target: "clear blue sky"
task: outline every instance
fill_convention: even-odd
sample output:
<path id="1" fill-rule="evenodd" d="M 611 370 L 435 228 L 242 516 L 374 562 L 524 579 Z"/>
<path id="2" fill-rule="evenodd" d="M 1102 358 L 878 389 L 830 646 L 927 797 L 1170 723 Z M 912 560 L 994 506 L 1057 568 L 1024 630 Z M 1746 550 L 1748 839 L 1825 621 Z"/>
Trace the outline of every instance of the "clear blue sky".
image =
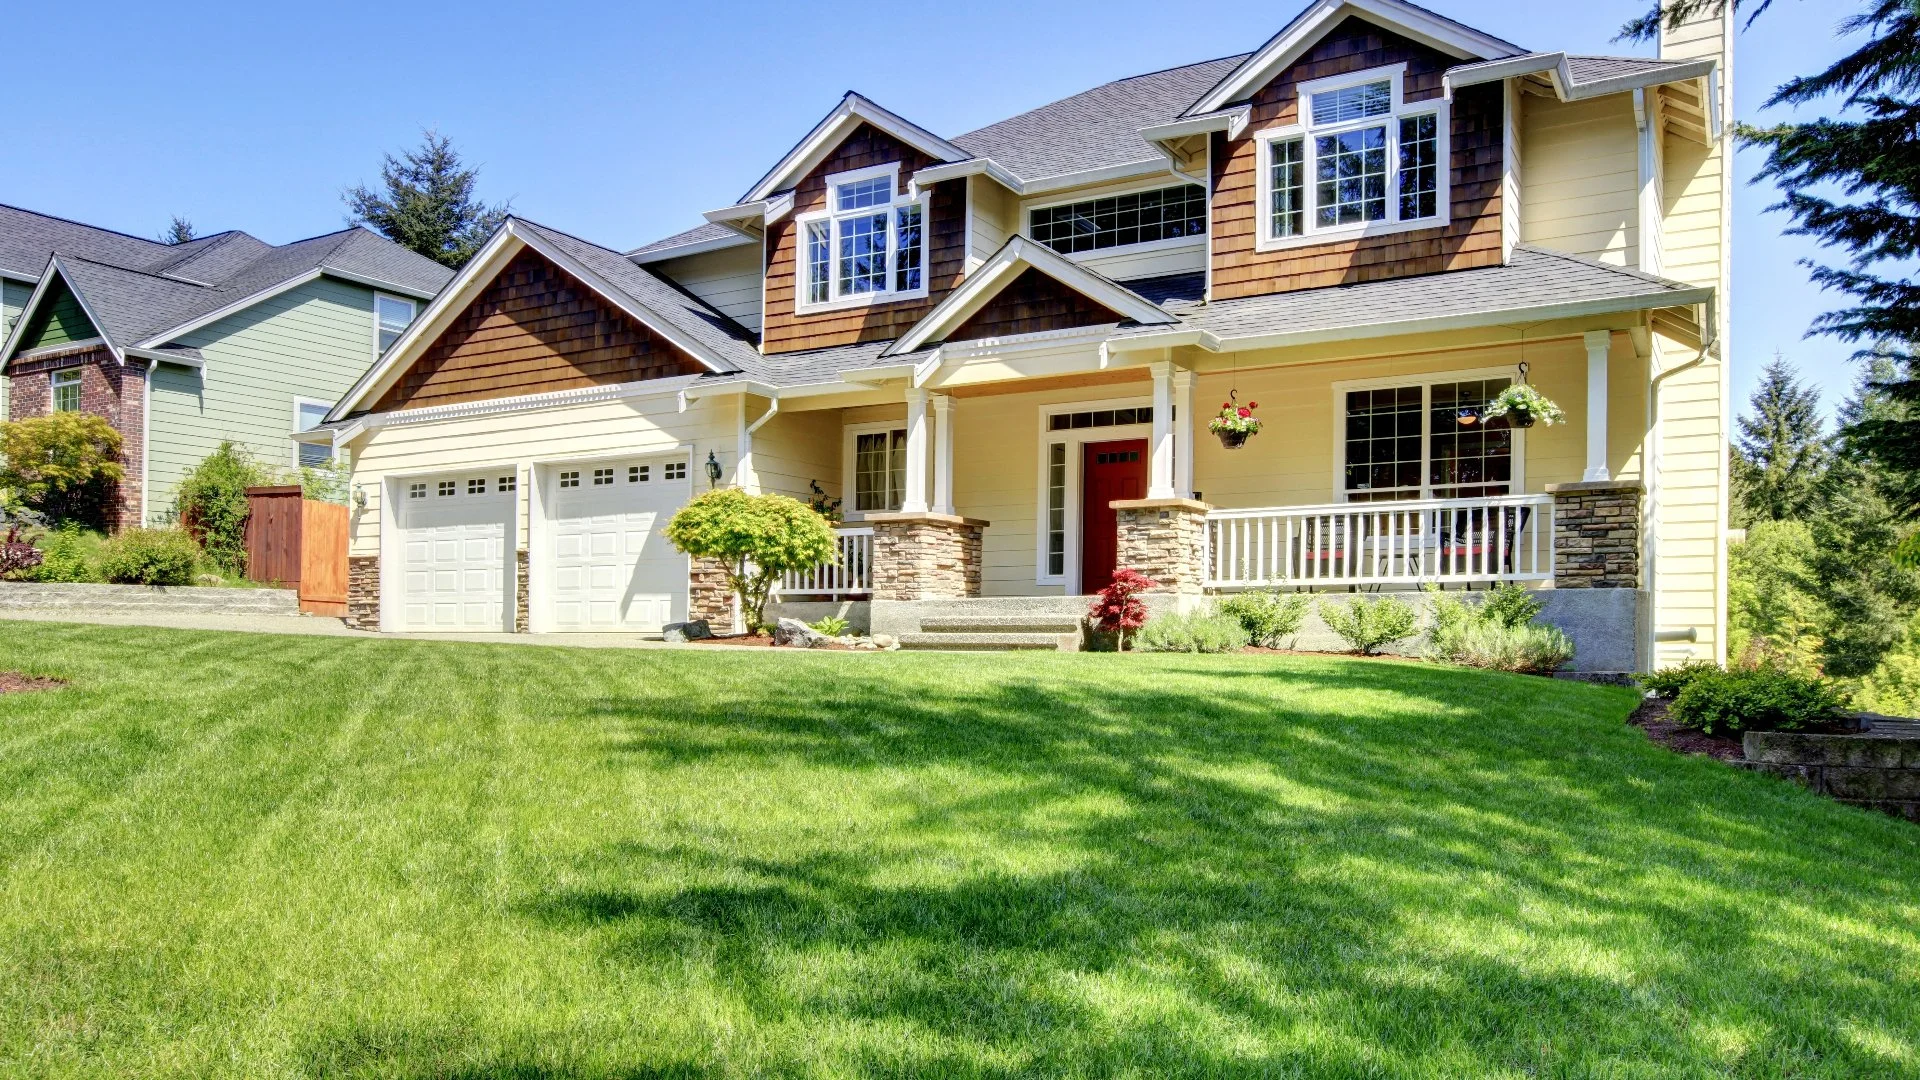
<path id="1" fill-rule="evenodd" d="M 953 135 L 1115 78 L 1255 48 L 1293 14 L 1293 3 L 1212 2 L 1198 9 L 1129 0 L 911 5 L 892 15 L 845 22 L 846 8 L 711 4 L 391 4 L 347 9 L 275 4 L 15 4 L 4 20 L 11 53 L 9 122 L 0 132 L 0 201 L 148 236 L 182 213 L 203 233 L 238 227 L 277 244 L 342 226 L 341 188 L 376 178 L 381 152 L 412 146 L 423 126 L 439 127 L 482 171 L 482 196 L 540 221 L 622 250 L 700 223 L 699 212 L 730 202 L 848 90 L 857 89 L 936 132 Z M 1735 200 L 1734 390 L 1742 403 L 1761 364 L 1780 349 L 1826 389 L 1829 407 L 1854 377 L 1844 344 L 1801 337 L 1811 318 L 1833 302 L 1810 287 L 1795 260 L 1815 252 L 1806 240 L 1781 237 L 1771 188 L 1741 185 Z M 1742 119 L 1772 120 L 1757 109 L 1773 85 L 1841 54 L 1834 23 L 1857 5 L 1781 0 L 1736 45 L 1736 108 Z M 1609 53 L 1651 51 L 1609 41 L 1642 0 L 1535 3 L 1488 0 L 1425 0 L 1432 8 L 1530 48 Z M 1743 182 L 1758 164 L 1750 152 L 1739 163 Z M 338 12 L 331 28 L 314 11 Z"/>

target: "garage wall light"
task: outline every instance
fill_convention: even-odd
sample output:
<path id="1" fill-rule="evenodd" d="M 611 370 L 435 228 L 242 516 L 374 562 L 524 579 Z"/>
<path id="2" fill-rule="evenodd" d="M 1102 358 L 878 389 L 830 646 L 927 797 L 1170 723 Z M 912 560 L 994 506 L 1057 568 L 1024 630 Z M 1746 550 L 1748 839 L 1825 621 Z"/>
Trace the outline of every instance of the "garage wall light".
<path id="1" fill-rule="evenodd" d="M 722 467 L 718 461 L 714 451 L 710 449 L 708 459 L 705 466 L 705 470 L 710 482 L 710 488 L 716 488 L 722 473 Z"/>
<path id="2" fill-rule="evenodd" d="M 357 483 L 354 487 L 352 499 L 354 508 L 364 510 L 367 504 L 367 496 L 363 485 Z"/>

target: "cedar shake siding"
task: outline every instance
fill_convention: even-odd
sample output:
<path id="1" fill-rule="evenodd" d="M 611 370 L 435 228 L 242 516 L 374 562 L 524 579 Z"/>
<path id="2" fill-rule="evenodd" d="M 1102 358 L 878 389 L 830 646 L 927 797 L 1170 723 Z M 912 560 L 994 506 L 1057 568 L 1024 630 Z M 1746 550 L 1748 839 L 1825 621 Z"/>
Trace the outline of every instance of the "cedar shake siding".
<path id="1" fill-rule="evenodd" d="M 958 341 L 992 338 L 1120 322 L 1123 317 L 1039 270 L 1030 267 L 948 336 L 947 340 Z"/>
<path id="2" fill-rule="evenodd" d="M 372 409 L 378 412 L 696 374 L 705 368 L 535 252 L 527 249 L 516 256 L 477 299 L 466 308 Z"/>
<path id="3" fill-rule="evenodd" d="M 1349 17 L 1251 99 L 1251 117 L 1244 137 L 1231 141 L 1216 133 L 1212 149 L 1214 187 L 1211 298 L 1226 299 L 1495 265 L 1501 261 L 1502 90 L 1499 83 L 1457 90 L 1451 110 L 1450 221 L 1449 225 L 1263 252 L 1255 250 L 1259 144 L 1253 136 L 1270 128 L 1298 122 L 1297 83 L 1405 62 L 1403 93 L 1408 102 L 1440 98 L 1443 71 L 1455 61 L 1436 51 L 1356 17 Z"/>
<path id="4" fill-rule="evenodd" d="M 900 162 L 899 191 L 904 194 L 913 173 L 937 162 L 929 156 L 864 123 L 795 186 L 794 210 L 769 228 L 766 239 L 767 263 L 763 325 L 763 351 L 769 354 L 898 339 L 950 291 L 964 271 L 966 247 L 965 180 L 949 180 L 933 186 L 926 232 L 925 267 L 928 297 L 804 315 L 795 314 L 797 235 L 794 218 L 825 208 L 827 201 L 826 176 L 872 166 Z"/>

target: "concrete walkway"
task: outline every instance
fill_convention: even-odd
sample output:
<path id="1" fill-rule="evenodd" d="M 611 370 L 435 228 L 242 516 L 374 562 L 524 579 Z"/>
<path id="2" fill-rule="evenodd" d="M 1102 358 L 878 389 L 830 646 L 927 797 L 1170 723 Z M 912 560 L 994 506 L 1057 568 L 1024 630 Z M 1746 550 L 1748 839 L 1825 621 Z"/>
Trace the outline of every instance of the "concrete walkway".
<path id="1" fill-rule="evenodd" d="M 714 646 L 671 644 L 633 634 L 518 634 L 496 633 L 431 634 L 382 634 L 350 629 L 338 618 L 303 615 L 231 615 L 153 611 L 90 612 L 66 609 L 0 609 L 0 620 L 53 622 L 118 626 L 140 626 L 171 629 L 227 631 L 246 633 L 344 637 L 365 639 L 450 641 L 556 647 L 615 648 L 710 648 Z"/>

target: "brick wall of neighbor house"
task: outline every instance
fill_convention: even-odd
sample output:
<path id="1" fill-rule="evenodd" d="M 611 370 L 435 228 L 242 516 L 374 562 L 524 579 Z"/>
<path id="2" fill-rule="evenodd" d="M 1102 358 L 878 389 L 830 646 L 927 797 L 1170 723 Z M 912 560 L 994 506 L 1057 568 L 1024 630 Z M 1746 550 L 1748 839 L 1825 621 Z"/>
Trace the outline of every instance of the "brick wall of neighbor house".
<path id="1" fill-rule="evenodd" d="M 109 507 L 107 525 L 112 531 L 141 525 L 141 481 L 144 459 L 145 368 L 138 364 L 120 365 L 104 347 L 93 346 L 74 351 L 45 354 L 23 361 L 16 361 L 11 370 L 12 389 L 9 408 L 12 419 L 43 415 L 51 410 L 51 376 L 55 371 L 81 369 L 81 410 L 105 418 L 120 436 L 123 477 L 114 488 Z"/>
<path id="2" fill-rule="evenodd" d="M 344 621 L 351 628 L 370 631 L 379 631 L 380 586 L 379 581 L 379 560 L 377 556 L 351 556 L 348 560 L 349 579 L 348 584 L 347 614 Z"/>
<path id="3" fill-rule="evenodd" d="M 1212 150 L 1214 188 L 1212 256 L 1212 299 L 1224 299 L 1500 264 L 1501 257 L 1502 89 L 1499 84 L 1463 88 L 1456 93 L 1451 110 L 1450 221 L 1446 226 L 1263 252 L 1255 251 L 1258 155 L 1257 132 L 1298 122 L 1297 83 L 1405 61 L 1403 89 L 1407 101 L 1434 100 L 1442 95 L 1441 76 L 1453 61 L 1437 51 L 1355 17 L 1349 17 L 1251 99 L 1252 115 L 1243 137 L 1232 141 L 1217 133 Z"/>
<path id="4" fill-rule="evenodd" d="M 521 251 L 381 398 L 373 411 L 386 411 L 700 373 L 704 368 L 535 252 Z"/>
<path id="5" fill-rule="evenodd" d="M 825 207 L 827 175 L 900 161 L 899 191 L 904 192 L 913 172 L 934 163 L 931 158 L 864 123 L 796 185 L 794 210 L 768 229 L 763 341 L 767 354 L 894 339 L 911 327 L 955 285 L 964 270 L 966 238 L 964 179 L 934 185 L 926 230 L 927 298 L 806 315 L 795 314 L 797 234 L 794 218 Z"/>
<path id="6" fill-rule="evenodd" d="M 1064 329 L 1118 322 L 1121 316 L 1050 276 L 1029 267 L 950 334 L 946 340 L 963 341 Z"/>

